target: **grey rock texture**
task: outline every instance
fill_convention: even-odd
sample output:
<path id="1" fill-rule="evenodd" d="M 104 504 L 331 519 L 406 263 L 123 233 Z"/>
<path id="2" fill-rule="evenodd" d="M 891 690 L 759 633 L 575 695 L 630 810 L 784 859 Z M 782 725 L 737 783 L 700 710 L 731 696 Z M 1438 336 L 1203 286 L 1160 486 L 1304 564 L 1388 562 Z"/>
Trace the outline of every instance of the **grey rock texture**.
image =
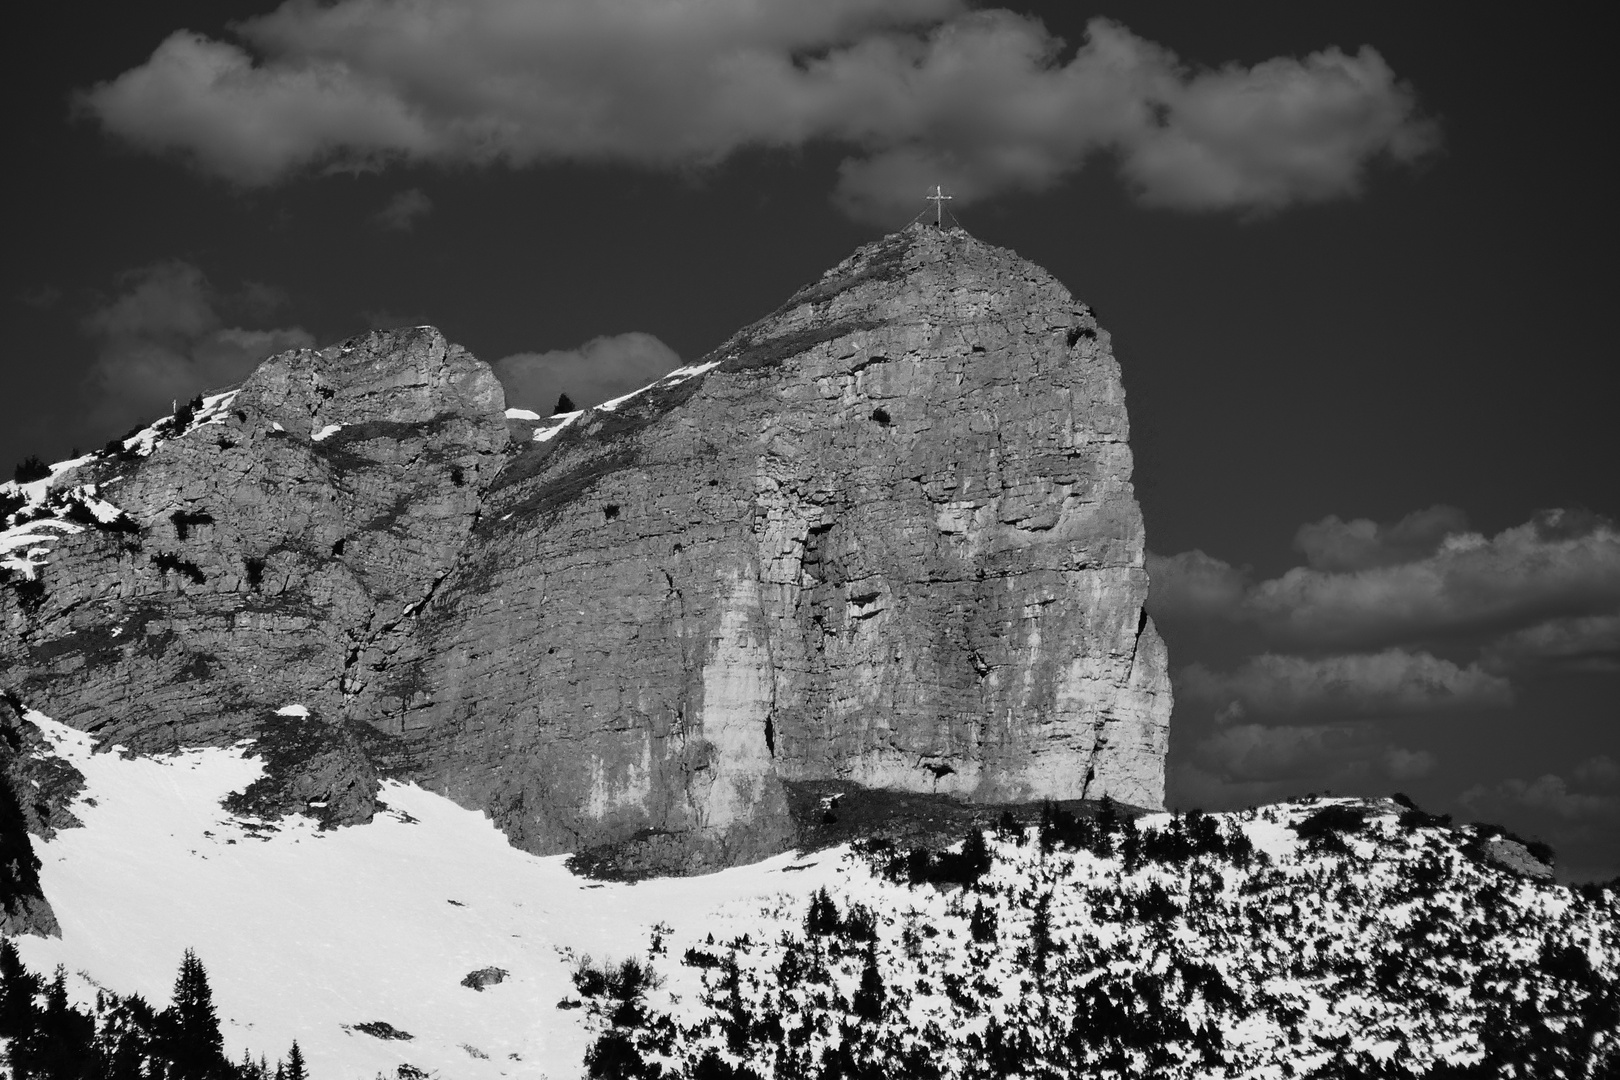
<path id="1" fill-rule="evenodd" d="M 142 527 L 138 537 L 89 528 L 58 541 L 41 572 L 43 597 L 0 588 L 0 686 L 50 716 L 140 750 L 266 734 L 280 705 L 300 701 L 312 711 L 259 795 L 288 810 L 320 801 L 335 825 L 372 813 L 378 772 L 407 775 L 491 816 L 518 846 L 547 853 L 636 838 L 689 869 L 752 858 L 793 842 L 784 784 L 824 779 L 987 802 L 1107 796 L 1140 807 L 1161 806 L 1170 696 L 1164 645 L 1142 610 L 1147 588 L 1122 386 L 1107 334 L 1050 274 L 960 231 L 917 226 L 867 246 L 698 363 L 613 406 L 589 411 L 537 442 L 558 421 L 510 422 L 491 371 L 426 327 L 272 358 L 232 397 L 139 461 L 99 460 L 52 484 L 91 484 Z"/>
<path id="2" fill-rule="evenodd" d="M 61 936 L 55 914 L 41 889 L 38 876 L 39 860 L 32 847 L 31 834 L 50 839 L 58 829 L 80 824 L 67 807 L 83 787 L 83 776 L 72 765 L 49 753 L 44 739 L 37 727 L 22 717 L 9 700 L 0 699 L 0 935 L 32 934 L 42 936 Z"/>
<path id="3" fill-rule="evenodd" d="M 235 394 L 219 399 L 182 430 L 171 424 L 145 457 L 105 456 L 55 479 L 64 488 L 88 485 L 140 526 L 135 534 L 88 527 L 55 542 L 37 578 L 44 592 L 31 604 L 0 588 L 0 686 L 48 716 L 139 752 L 231 742 L 284 722 L 272 714 L 288 703 L 303 703 L 315 716 L 340 726 L 363 677 L 355 668 L 370 643 L 399 625 L 452 565 L 477 516 L 479 492 L 505 460 L 504 394 L 489 368 L 430 328 L 367 335 L 328 349 L 290 352 L 266 361 Z M 376 782 L 368 760 L 331 770 L 336 788 L 289 797 L 287 810 L 326 800 L 337 823 L 369 819 Z"/>
<path id="4" fill-rule="evenodd" d="M 1524 844 L 1509 838 L 1497 836 L 1487 840 L 1482 848 L 1485 859 L 1496 865 L 1527 877 L 1538 880 L 1553 880 L 1554 870 L 1550 864 L 1536 857 Z"/>

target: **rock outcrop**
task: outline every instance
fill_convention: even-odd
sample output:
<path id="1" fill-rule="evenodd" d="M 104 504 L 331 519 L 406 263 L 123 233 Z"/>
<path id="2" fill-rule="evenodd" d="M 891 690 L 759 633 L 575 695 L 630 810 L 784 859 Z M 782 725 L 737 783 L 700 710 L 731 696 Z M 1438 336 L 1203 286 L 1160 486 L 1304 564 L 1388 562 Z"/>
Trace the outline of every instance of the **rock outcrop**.
<path id="1" fill-rule="evenodd" d="M 270 358 L 246 383 L 33 485 L 28 506 L 60 523 L 39 550 L 14 541 L 10 588 L 0 588 L 0 687 L 43 713 L 139 751 L 254 737 L 279 748 L 256 808 L 318 809 L 334 825 L 372 812 L 378 771 L 410 776 L 492 816 L 517 845 L 544 853 L 639 837 L 670 846 L 688 867 L 748 858 L 791 843 L 785 784 L 829 779 L 985 801 L 1108 797 L 1139 806 L 1161 805 L 1170 700 L 1164 646 L 1142 609 L 1147 587 L 1121 379 L 1104 331 L 1050 274 L 960 231 L 917 226 L 869 245 L 696 364 L 614 404 L 551 421 L 510 420 L 491 370 L 426 327 Z"/>

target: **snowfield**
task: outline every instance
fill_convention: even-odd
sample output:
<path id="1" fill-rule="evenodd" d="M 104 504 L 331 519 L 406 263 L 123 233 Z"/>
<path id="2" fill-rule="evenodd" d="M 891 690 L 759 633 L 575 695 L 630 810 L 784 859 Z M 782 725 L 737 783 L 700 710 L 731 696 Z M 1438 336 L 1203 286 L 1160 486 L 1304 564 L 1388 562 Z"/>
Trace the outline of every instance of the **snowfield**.
<path id="1" fill-rule="evenodd" d="M 270 828 L 230 817 L 218 803 L 262 774 L 248 747 L 191 750 L 162 759 L 91 752 L 92 737 L 33 713 L 28 716 L 88 782 L 72 810 L 85 827 L 60 830 L 52 841 L 34 840 L 42 887 L 62 926 L 62 939 L 17 938 L 18 951 L 31 970 L 49 972 L 63 964 L 76 1002 L 93 1004 L 96 986 L 166 1004 L 183 951 L 193 947 L 208 969 L 229 1057 L 239 1059 L 244 1048 L 277 1060 L 296 1038 L 319 1080 L 395 1076 L 402 1063 L 447 1078 L 578 1076 L 590 1036 L 584 1011 L 556 1008 L 569 995 L 575 954 L 618 959 L 646 952 L 649 927 L 663 919 L 701 925 L 720 907 L 786 892 L 799 904 L 816 886 L 836 884 L 835 860 L 823 860 L 809 872 L 783 873 L 793 855 L 704 877 L 603 885 L 570 875 L 561 857 L 539 858 L 513 849 L 485 817 L 412 785 L 389 783 L 382 796 L 392 811 L 363 826 L 323 832 L 306 818 L 288 818 Z M 510 977 L 481 991 L 460 985 L 468 973 L 498 967 Z M 377 1038 L 351 1029 L 378 1020 L 414 1036 L 409 1041 Z"/>

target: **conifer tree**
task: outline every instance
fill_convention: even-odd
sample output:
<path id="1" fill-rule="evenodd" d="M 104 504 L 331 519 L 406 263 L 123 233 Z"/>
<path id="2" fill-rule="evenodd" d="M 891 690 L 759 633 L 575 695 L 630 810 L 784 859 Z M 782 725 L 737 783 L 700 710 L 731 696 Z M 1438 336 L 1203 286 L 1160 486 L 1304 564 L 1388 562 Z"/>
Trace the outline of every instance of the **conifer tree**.
<path id="1" fill-rule="evenodd" d="M 562 393 L 559 397 L 553 412 L 554 415 L 569 413 L 577 411 L 577 407 L 570 397 L 566 393 Z"/>
<path id="2" fill-rule="evenodd" d="M 188 948 L 184 954 L 174 987 L 172 1004 L 159 1017 L 161 1052 L 172 1064 L 167 1080 L 210 1080 L 231 1074 L 231 1067 L 223 1054 L 223 1044 L 205 967 L 194 951 Z"/>
<path id="3" fill-rule="evenodd" d="M 295 1039 L 288 1054 L 285 1080 L 308 1080 L 308 1073 L 302 1051 Z"/>
<path id="4" fill-rule="evenodd" d="M 39 978 L 26 969 L 12 941 L 8 937 L 0 945 L 0 1038 L 16 1039 L 25 1033 L 33 1030 L 37 1024 L 39 1011 L 35 999 L 41 988 Z"/>
<path id="5" fill-rule="evenodd" d="M 39 1019 L 33 1065 L 37 1072 L 29 1074 L 56 1080 L 78 1080 L 96 1075 L 99 1070 L 94 1045 L 94 1023 L 90 1017 L 73 1009 L 68 1001 L 64 968 L 59 965 L 46 992 L 46 1006 Z"/>
<path id="6" fill-rule="evenodd" d="M 981 829 L 975 826 L 968 829 L 960 855 L 967 884 L 975 882 L 992 867 L 993 860 Z"/>
<path id="7" fill-rule="evenodd" d="M 884 995 L 885 991 L 880 972 L 877 967 L 875 946 L 869 945 L 865 953 L 864 964 L 859 985 L 853 998 L 852 1007 L 855 1014 L 865 1020 L 875 1023 L 881 1020 Z"/>
<path id="8" fill-rule="evenodd" d="M 840 920 L 836 904 L 823 886 L 813 895 L 806 919 L 806 932 L 808 936 L 817 937 L 836 933 L 840 926 Z"/>
<path id="9" fill-rule="evenodd" d="M 970 936 L 974 942 L 983 944 L 994 943 L 997 939 L 998 918 L 994 910 L 985 908 L 982 900 L 976 900 L 974 909 L 970 916 L 969 925 Z"/>

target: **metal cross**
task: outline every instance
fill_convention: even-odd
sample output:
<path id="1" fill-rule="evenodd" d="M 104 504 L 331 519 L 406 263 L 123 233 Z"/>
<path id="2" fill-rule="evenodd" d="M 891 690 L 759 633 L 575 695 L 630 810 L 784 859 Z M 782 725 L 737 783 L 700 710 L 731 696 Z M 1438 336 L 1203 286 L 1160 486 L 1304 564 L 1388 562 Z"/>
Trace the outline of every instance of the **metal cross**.
<path id="1" fill-rule="evenodd" d="M 936 227 L 941 226 L 942 207 L 942 203 L 954 197 L 942 194 L 942 186 L 936 185 L 935 192 L 925 197 L 928 201 L 934 201 L 936 205 Z"/>

